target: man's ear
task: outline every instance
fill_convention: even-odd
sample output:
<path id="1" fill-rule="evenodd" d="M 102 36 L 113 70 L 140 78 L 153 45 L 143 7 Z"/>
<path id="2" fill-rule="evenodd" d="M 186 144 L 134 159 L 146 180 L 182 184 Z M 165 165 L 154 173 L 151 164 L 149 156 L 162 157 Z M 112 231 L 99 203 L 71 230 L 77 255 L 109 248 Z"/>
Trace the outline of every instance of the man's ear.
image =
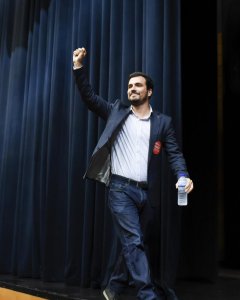
<path id="1" fill-rule="evenodd" d="M 152 89 L 149 89 L 148 92 L 148 97 L 151 97 L 152 95 Z"/>

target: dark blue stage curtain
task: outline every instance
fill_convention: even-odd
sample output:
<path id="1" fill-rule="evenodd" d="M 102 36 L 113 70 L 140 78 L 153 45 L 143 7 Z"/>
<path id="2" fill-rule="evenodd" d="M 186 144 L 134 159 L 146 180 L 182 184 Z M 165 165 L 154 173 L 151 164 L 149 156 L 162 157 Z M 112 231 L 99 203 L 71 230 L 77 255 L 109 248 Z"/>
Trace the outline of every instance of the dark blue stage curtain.
<path id="1" fill-rule="evenodd" d="M 130 72 L 141 71 L 149 73 L 153 78 L 156 86 L 152 100 L 153 107 L 172 116 L 180 140 L 181 134 L 180 4 L 180 0 L 14 0 L 0 0 L 0 187 L 0 273 L 5 273 L 41 279 L 47 281 L 63 281 L 69 284 L 98 287 L 105 283 L 108 275 L 114 263 L 116 252 L 119 246 L 112 231 L 112 221 L 106 204 L 105 187 L 92 181 L 84 181 L 83 176 L 92 151 L 104 126 L 103 122 L 85 108 L 76 89 L 72 72 L 72 52 L 75 48 L 85 46 L 88 53 L 85 62 L 89 78 L 95 90 L 109 101 L 113 101 L 117 98 L 126 98 L 127 77 Z M 175 180 L 166 163 L 163 159 L 161 182 L 163 193 L 161 210 L 157 211 L 152 252 L 155 276 L 160 280 L 172 285 L 177 269 L 180 221 L 181 217 L 176 202 Z"/>

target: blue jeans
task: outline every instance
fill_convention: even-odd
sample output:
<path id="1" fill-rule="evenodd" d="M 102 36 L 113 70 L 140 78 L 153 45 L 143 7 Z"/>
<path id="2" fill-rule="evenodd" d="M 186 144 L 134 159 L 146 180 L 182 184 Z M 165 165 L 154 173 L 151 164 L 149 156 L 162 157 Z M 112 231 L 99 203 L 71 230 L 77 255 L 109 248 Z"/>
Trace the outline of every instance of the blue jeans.
<path id="1" fill-rule="evenodd" d="M 130 274 L 138 291 L 137 298 L 143 300 L 154 300 L 159 299 L 155 291 L 151 280 L 149 264 L 144 248 L 142 228 L 141 227 L 141 215 L 146 205 L 147 199 L 147 190 L 141 188 L 128 183 L 118 178 L 114 177 L 110 182 L 108 199 L 110 211 L 111 211 L 116 232 L 120 240 L 122 247 L 122 252 L 117 262 L 114 270 L 109 281 L 108 287 L 115 292 L 119 293 L 128 280 L 127 275 L 127 269 Z"/>

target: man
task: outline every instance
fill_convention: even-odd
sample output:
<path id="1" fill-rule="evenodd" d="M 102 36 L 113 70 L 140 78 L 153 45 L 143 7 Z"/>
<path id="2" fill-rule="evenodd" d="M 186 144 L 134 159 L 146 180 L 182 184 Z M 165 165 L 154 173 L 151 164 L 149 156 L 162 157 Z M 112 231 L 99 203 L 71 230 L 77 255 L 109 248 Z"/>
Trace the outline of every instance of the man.
<path id="1" fill-rule="evenodd" d="M 170 165 L 177 178 L 182 176 L 187 177 L 186 192 L 189 193 L 193 188 L 193 183 L 188 174 L 184 158 L 178 146 L 170 117 L 153 111 L 149 103 L 154 87 L 152 79 L 146 74 L 139 72 L 134 73 L 129 76 L 127 93 L 131 106 L 125 105 L 119 100 L 111 104 L 94 93 L 86 77 L 83 62 L 86 52 L 85 48 L 78 48 L 73 53 L 73 66 L 76 82 L 82 99 L 90 110 L 107 121 L 105 128 L 92 155 L 85 177 L 94 179 L 107 185 L 109 190 L 108 197 L 109 207 L 111 211 L 116 232 L 121 242 L 122 250 L 108 284 L 103 293 L 105 299 L 111 300 L 116 299 L 126 285 L 126 268 L 133 280 L 137 291 L 137 299 L 151 300 L 155 299 L 163 300 L 164 298 L 158 294 L 151 279 L 150 269 L 144 245 L 144 240 L 142 224 L 146 223 L 146 212 L 158 205 L 160 200 L 160 183 L 161 155 L 162 149 L 166 151 Z"/>

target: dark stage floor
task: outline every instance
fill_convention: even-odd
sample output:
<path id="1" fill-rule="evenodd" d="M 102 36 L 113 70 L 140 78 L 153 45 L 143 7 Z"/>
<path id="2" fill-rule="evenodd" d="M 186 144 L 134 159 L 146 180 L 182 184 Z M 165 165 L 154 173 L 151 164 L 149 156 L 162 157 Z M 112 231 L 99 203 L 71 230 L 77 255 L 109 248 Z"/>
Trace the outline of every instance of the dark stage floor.
<path id="1" fill-rule="evenodd" d="M 93 299 L 98 300 L 103 299 L 102 295 L 100 290 L 92 289 L 84 289 L 77 287 L 66 286 L 64 283 L 50 283 L 42 282 L 41 280 L 17 278 L 9 275 L 0 275 L 0 286 L 3 287 L 30 294 L 52 300 L 65 300 L 63 299 L 82 300 Z M 178 281 L 176 288 L 176 292 L 180 300 L 240 300 L 240 271 L 225 271 L 220 272 L 218 280 L 214 283 L 201 282 L 197 281 Z M 120 299 L 129 300 L 137 299 L 133 296 L 124 296 Z"/>

